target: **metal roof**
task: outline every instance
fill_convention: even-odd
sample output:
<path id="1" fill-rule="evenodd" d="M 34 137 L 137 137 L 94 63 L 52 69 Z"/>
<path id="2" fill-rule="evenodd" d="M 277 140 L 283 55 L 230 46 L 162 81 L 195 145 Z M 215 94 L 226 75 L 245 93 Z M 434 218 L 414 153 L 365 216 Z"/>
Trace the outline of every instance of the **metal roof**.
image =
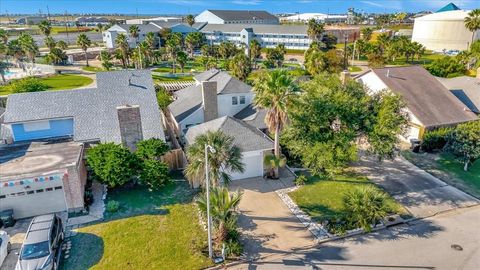
<path id="1" fill-rule="evenodd" d="M 225 21 L 229 21 L 252 20 L 277 20 L 278 18 L 270 13 L 266 11 L 258 10 L 210 10 L 210 9 L 206 11 L 208 11 L 212 13 Z"/>

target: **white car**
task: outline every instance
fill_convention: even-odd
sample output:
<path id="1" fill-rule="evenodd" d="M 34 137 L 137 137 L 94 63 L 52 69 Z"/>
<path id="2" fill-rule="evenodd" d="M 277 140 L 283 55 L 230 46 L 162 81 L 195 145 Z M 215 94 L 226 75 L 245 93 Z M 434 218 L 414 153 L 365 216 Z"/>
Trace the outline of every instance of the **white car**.
<path id="1" fill-rule="evenodd" d="M 2 265 L 10 250 L 10 238 L 8 234 L 4 231 L 1 231 L 0 229 L 0 266 Z"/>

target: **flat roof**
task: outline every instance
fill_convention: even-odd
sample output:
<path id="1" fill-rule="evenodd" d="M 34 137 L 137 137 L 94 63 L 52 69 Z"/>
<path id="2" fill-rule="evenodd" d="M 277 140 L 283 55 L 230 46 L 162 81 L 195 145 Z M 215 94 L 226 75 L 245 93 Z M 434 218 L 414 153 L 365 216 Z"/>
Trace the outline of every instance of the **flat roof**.
<path id="1" fill-rule="evenodd" d="M 83 144 L 70 141 L 56 141 L 42 141 L 23 143 L 18 143 L 7 145 L 0 145 L 0 169 L 1 173 L 0 180 L 9 180 L 21 176 L 37 176 L 53 172 L 64 169 L 68 166 L 77 164 L 81 157 Z"/>

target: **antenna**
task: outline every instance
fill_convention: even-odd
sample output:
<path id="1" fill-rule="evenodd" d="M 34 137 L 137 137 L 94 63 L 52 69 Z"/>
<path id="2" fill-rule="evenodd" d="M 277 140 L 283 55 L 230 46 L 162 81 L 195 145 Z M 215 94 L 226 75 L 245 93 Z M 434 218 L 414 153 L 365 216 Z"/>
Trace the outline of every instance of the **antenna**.
<path id="1" fill-rule="evenodd" d="M 386 77 L 390 77 L 390 69 L 388 69 L 387 72 Z"/>

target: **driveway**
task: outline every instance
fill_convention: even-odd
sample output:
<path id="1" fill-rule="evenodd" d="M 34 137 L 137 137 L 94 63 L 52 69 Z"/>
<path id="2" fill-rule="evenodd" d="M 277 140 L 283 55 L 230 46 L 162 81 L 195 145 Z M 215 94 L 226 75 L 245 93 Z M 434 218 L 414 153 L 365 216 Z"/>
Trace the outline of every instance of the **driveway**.
<path id="1" fill-rule="evenodd" d="M 379 163 L 375 158 L 363 156 L 359 160 L 355 165 L 356 169 L 367 176 L 374 182 L 382 187 L 398 201 L 402 204 L 416 217 L 424 218 L 449 210 L 458 208 L 467 207 L 479 204 L 479 200 L 454 187 L 449 185 L 415 166 L 403 158 L 399 157 L 393 160 L 385 160 Z"/>
<path id="2" fill-rule="evenodd" d="M 238 221 L 243 236 L 244 252 L 249 260 L 254 260 L 277 257 L 296 250 L 315 246 L 314 236 L 307 229 L 291 212 L 281 200 L 275 192 L 275 190 L 285 188 L 290 185 L 292 185 L 291 181 L 284 180 L 264 180 L 262 177 L 242 180 L 233 181 L 230 185 L 230 190 L 242 190 L 244 194 L 239 206 L 241 214 Z"/>
<path id="3" fill-rule="evenodd" d="M 18 257 L 15 253 L 19 252 L 21 247 L 24 240 L 25 234 L 32 219 L 28 218 L 24 219 L 17 220 L 13 227 L 3 228 L 2 230 L 6 231 L 10 237 L 11 249 L 5 260 L 1 266 L 0 270 L 11 270 L 15 269 L 15 267 Z"/>

